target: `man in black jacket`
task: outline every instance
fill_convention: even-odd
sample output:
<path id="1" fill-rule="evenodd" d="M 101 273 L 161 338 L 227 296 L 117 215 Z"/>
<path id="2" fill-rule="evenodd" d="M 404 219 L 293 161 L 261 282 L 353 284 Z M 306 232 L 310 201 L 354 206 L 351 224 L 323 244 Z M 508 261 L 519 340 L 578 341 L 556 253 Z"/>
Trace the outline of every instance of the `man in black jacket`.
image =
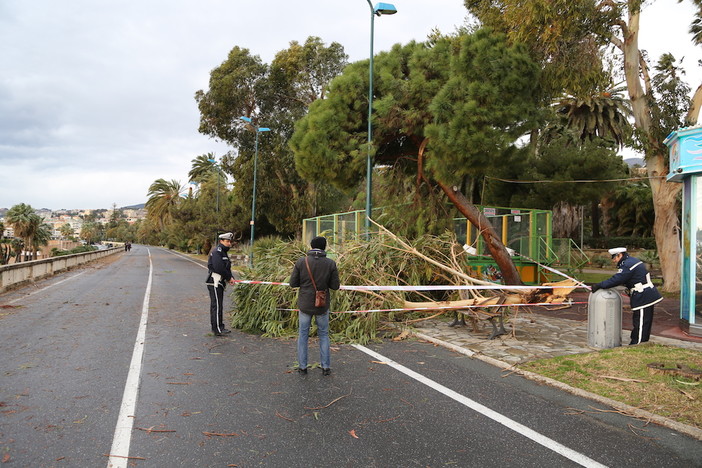
<path id="1" fill-rule="evenodd" d="M 654 305 L 662 300 L 661 295 L 651 281 L 650 274 L 641 260 L 629 256 L 625 247 L 609 249 L 613 262 L 617 264 L 618 272 L 610 278 L 592 286 L 593 293 L 600 289 L 609 289 L 623 284 L 627 289 L 627 293 L 630 297 L 630 303 L 633 315 L 632 319 L 633 325 L 630 345 L 649 341 L 654 311 Z"/>
<path id="2" fill-rule="evenodd" d="M 228 250 L 230 249 L 233 237 L 232 233 L 219 234 L 219 242 L 217 246 L 213 248 L 209 255 L 208 262 L 208 276 L 206 282 L 210 298 L 210 317 L 212 333 L 216 336 L 221 336 L 232 332 L 225 328 L 223 320 L 223 303 L 224 291 L 227 281 L 230 285 L 234 285 L 234 281 L 231 269 L 231 262 L 227 254 Z"/>
<path id="3" fill-rule="evenodd" d="M 340 284 L 337 267 L 334 261 L 326 257 L 326 239 L 322 237 L 315 237 L 310 244 L 312 248 L 305 257 L 300 258 L 296 263 L 292 272 L 289 284 L 292 288 L 299 287 L 298 301 L 299 315 L 299 333 L 297 345 L 298 363 L 298 371 L 302 374 L 307 374 L 308 339 L 312 316 L 315 316 L 320 347 L 320 356 L 323 375 L 330 375 L 330 354 L 329 323 L 330 289 L 339 290 Z M 316 291 L 323 291 L 325 300 L 324 306 L 315 306 Z"/>

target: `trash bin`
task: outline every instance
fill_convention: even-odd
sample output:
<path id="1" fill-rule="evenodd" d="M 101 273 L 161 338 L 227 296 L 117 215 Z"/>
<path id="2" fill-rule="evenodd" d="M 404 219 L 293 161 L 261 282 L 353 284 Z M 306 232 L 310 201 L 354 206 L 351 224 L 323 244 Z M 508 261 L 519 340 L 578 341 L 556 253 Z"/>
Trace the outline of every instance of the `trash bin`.
<path id="1" fill-rule="evenodd" d="M 620 295 L 615 289 L 601 289 L 590 295 L 588 302 L 588 345 L 593 347 L 604 348 L 612 348 L 621 346 L 622 320 L 622 300 Z"/>

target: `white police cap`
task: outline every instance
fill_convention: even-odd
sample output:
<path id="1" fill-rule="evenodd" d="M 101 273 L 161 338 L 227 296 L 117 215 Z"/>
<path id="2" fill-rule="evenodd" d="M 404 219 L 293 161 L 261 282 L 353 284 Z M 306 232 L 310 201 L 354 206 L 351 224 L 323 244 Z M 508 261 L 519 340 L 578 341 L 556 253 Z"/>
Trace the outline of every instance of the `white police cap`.
<path id="1" fill-rule="evenodd" d="M 628 250 L 624 247 L 619 247 L 617 248 L 613 248 L 608 250 L 609 254 L 613 257 L 618 254 L 624 253 Z"/>
<path id="2" fill-rule="evenodd" d="M 234 236 L 233 237 L 233 233 L 229 232 L 227 233 L 226 233 L 219 235 L 219 239 L 228 240 L 232 240 Z"/>

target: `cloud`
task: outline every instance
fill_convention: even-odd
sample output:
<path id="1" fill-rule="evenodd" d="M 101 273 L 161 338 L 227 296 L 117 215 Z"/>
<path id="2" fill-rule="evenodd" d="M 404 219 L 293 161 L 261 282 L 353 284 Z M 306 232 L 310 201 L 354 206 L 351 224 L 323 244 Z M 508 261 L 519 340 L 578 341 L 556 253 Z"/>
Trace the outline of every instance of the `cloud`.
<path id="1" fill-rule="evenodd" d="M 77 0 L 62 3 L 54 0 L 1 0 L 0 9 L 0 208 L 22 203 L 49 208 L 106 208 L 116 203 L 120 206 L 144 202 L 149 185 L 158 178 L 186 181 L 193 157 L 210 152 L 221 155 L 230 148 L 198 133 L 199 115 L 193 94 L 199 89 L 207 89 L 210 71 L 221 63 L 234 45 L 249 49 L 268 63 L 293 40 L 303 42 L 313 34 L 327 43 L 341 42 L 352 61 L 366 59 L 369 53 L 370 11 L 364 0 L 328 0 L 248 2 L 237 0 Z M 396 0 L 397 15 L 375 18 L 375 53 L 414 39 L 423 41 L 435 26 L 448 33 L 464 22 L 466 11 L 461 0 Z M 690 15 L 678 14 L 677 30 L 651 34 L 657 41 L 687 28 Z M 686 65 L 692 66 L 700 53 L 686 57 Z M 662 15 L 657 12 L 655 28 L 663 28 Z M 673 14 L 682 5 L 668 5 Z"/>

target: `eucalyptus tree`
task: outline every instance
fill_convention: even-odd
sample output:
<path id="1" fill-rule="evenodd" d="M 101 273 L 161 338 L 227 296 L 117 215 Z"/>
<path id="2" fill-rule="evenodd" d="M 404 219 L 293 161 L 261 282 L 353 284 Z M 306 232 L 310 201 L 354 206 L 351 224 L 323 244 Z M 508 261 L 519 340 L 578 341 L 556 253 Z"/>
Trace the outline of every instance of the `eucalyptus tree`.
<path id="1" fill-rule="evenodd" d="M 243 213 L 251 206 L 254 159 L 256 155 L 256 128 L 265 127 L 271 130 L 258 135 L 258 149 L 257 170 L 264 175 L 257 180 L 257 212 L 262 219 L 257 221 L 259 232 L 276 230 L 283 233 L 292 233 L 300 230 L 301 218 L 315 215 L 319 206 L 327 207 L 340 198 L 338 192 L 332 190 L 324 180 L 309 182 L 301 178 L 296 172 L 292 153 L 286 144 L 294 128 L 294 122 L 307 112 L 308 107 L 313 101 L 323 98 L 329 81 L 341 71 L 348 61 L 341 45 L 336 43 L 326 46 L 318 37 L 309 37 L 303 45 L 293 40 L 288 49 L 280 51 L 269 66 L 247 49 L 234 47 L 225 61 L 211 72 L 208 91 L 199 90 L 195 96 L 201 115 L 200 132 L 228 143 L 235 149 L 223 157 L 222 167 L 234 180 L 231 194 Z M 250 118 L 252 125 L 247 127 L 240 119 L 241 115 Z"/>
<path id="2" fill-rule="evenodd" d="M 679 224 L 676 202 L 681 184 L 666 182 L 665 177 L 668 172 L 668 151 L 658 136 L 654 106 L 654 88 L 650 66 L 639 48 L 640 14 L 645 4 L 640 0 L 613 1 L 609 0 L 558 0 L 551 2 L 540 0 L 464 0 L 466 6 L 482 23 L 506 32 L 511 40 L 527 43 L 543 64 L 547 64 L 553 75 L 553 88 L 579 90 L 578 96 L 602 84 L 603 63 L 611 52 L 616 54 L 615 60 L 623 65 L 617 71 L 625 80 L 637 137 L 645 155 L 647 172 L 650 180 L 655 211 L 654 231 L 664 279 L 664 290 L 677 291 L 680 286 L 680 240 L 676 231 Z M 702 101 L 702 84 L 690 99 L 685 113 L 687 124 L 696 123 Z M 691 28 L 696 44 L 700 41 L 699 26 L 702 15 L 702 1 L 692 0 L 699 8 Z M 582 68 L 593 71 L 581 76 L 578 71 Z M 570 54 L 580 49 L 583 53 Z"/>

